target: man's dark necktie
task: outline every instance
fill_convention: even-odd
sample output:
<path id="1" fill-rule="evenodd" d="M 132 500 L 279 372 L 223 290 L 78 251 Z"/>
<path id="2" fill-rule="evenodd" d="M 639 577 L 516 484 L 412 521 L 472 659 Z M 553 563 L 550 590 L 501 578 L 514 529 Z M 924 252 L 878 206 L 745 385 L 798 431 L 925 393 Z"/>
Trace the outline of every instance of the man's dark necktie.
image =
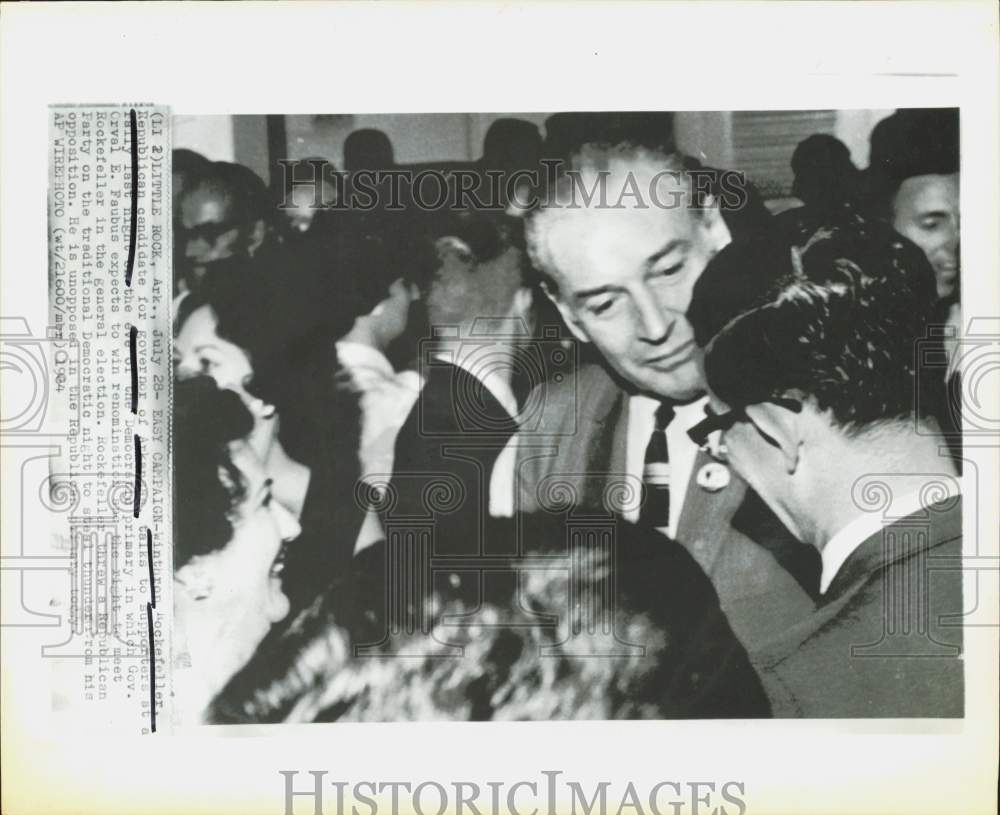
<path id="1" fill-rule="evenodd" d="M 662 402 L 656 411 L 654 428 L 645 452 L 643 476 L 643 485 L 644 499 L 640 512 L 640 522 L 654 527 L 665 527 L 669 525 L 670 511 L 670 468 L 666 432 L 667 427 L 674 417 L 674 408 L 671 402 Z"/>

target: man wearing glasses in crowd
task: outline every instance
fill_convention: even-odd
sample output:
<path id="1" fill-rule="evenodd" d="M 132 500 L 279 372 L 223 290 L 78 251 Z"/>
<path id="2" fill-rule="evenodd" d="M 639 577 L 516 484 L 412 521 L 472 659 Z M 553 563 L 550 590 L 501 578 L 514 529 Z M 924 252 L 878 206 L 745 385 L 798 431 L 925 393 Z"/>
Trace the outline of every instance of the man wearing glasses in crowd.
<path id="1" fill-rule="evenodd" d="M 182 266 L 177 275 L 179 285 L 186 291 L 195 290 L 211 269 L 225 265 L 236 268 L 249 262 L 250 258 L 259 255 L 270 237 L 267 215 L 266 190 L 263 183 L 251 170 L 238 164 L 214 162 L 202 165 L 191 172 L 179 200 L 175 229 L 177 233 L 176 241 L 182 249 L 177 260 Z"/>
<path id="2" fill-rule="evenodd" d="M 712 433 L 720 430 L 727 458 L 799 540 L 820 552 L 822 565 L 817 608 L 756 653 L 755 662 L 776 714 L 815 717 L 955 717 L 963 712 L 962 636 L 961 501 L 957 472 L 942 442 L 939 423 L 928 409 L 935 400 L 917 398 L 918 388 L 945 387 L 936 370 L 918 371 L 915 347 L 925 334 L 937 296 L 934 271 L 919 248 L 884 225 L 859 220 L 814 235 L 803 250 L 786 252 L 780 282 L 766 301 L 727 324 L 707 348 L 704 365 L 711 394 L 708 418 L 690 430 L 693 441 L 704 444 Z M 757 259 L 736 243 L 727 250 L 731 264 L 749 268 Z"/>

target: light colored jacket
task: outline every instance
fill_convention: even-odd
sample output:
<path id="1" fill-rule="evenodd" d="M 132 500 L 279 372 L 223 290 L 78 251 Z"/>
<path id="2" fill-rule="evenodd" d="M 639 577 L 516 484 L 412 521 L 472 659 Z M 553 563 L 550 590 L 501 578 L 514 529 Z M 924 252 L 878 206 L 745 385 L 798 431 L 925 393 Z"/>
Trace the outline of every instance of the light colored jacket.
<path id="1" fill-rule="evenodd" d="M 818 563 L 813 558 L 815 551 L 794 539 L 737 474 L 732 472 L 728 485 L 714 492 L 693 483 L 688 485 L 676 536 L 710 577 L 733 629 L 753 658 L 757 647 L 811 614 L 815 604 L 810 585 L 818 582 Z M 612 512 L 625 500 L 632 500 L 639 485 L 626 471 L 628 393 L 598 364 L 585 364 L 559 382 L 542 384 L 527 402 L 541 405 L 535 414 L 527 415 L 518 437 L 515 476 L 516 509 L 522 512 L 562 511 L 569 502 L 577 512 Z M 692 479 L 712 458 L 700 451 L 692 472 Z"/>

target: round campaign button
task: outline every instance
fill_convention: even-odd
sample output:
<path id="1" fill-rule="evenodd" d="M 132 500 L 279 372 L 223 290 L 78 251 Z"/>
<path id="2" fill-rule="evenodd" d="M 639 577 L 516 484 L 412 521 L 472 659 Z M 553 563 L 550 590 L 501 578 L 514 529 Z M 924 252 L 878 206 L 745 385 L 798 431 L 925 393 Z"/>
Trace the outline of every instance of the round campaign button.
<path id="1" fill-rule="evenodd" d="M 729 484 L 731 479 L 731 475 L 728 468 L 723 464 L 716 462 L 704 464 L 698 472 L 696 476 L 696 482 L 701 488 L 713 493 L 721 490 Z"/>

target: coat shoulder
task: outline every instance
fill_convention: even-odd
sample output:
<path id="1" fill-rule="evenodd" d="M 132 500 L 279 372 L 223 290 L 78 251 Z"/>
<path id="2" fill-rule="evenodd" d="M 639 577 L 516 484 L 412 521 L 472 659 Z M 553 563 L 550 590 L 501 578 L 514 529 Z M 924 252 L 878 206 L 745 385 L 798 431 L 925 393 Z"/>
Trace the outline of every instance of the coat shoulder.
<path id="1" fill-rule="evenodd" d="M 596 363 L 586 363 L 554 380 L 547 380 L 536 385 L 532 390 L 526 404 L 536 406 L 535 411 L 526 413 L 522 431 L 542 435 L 551 433 L 572 434 L 574 429 L 583 425 L 591 418 L 600 418 L 610 412 L 622 392 L 620 387 L 603 367 Z"/>
<path id="2" fill-rule="evenodd" d="M 961 616 L 963 609 L 960 562 L 961 544 L 960 536 L 879 567 L 853 589 L 821 609 L 790 636 L 782 653 L 761 672 L 778 715 L 801 715 L 813 717 L 955 717 L 963 714 L 964 693 Z"/>

